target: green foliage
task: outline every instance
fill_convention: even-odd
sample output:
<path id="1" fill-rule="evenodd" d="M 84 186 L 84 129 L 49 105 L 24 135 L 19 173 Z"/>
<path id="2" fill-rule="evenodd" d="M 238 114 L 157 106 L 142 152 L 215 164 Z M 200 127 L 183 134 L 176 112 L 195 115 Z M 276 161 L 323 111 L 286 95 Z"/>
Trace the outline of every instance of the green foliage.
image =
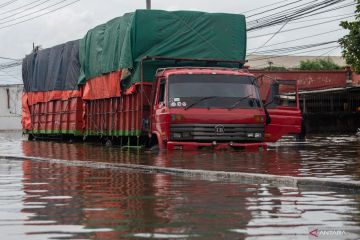
<path id="1" fill-rule="evenodd" d="M 340 26 L 347 30 L 349 30 L 349 34 L 344 36 L 343 38 L 339 39 L 339 42 L 343 50 L 342 49 L 342 54 L 348 64 L 352 66 L 356 73 L 360 73 L 360 18 L 360 0 L 356 0 L 357 4 L 355 13 L 356 13 L 355 21 L 352 22 L 344 21 L 340 23 Z"/>
<path id="2" fill-rule="evenodd" d="M 330 59 L 317 59 L 313 60 L 309 60 L 301 61 L 300 64 L 300 70 L 339 70 L 340 68 L 340 66 L 336 64 Z"/>

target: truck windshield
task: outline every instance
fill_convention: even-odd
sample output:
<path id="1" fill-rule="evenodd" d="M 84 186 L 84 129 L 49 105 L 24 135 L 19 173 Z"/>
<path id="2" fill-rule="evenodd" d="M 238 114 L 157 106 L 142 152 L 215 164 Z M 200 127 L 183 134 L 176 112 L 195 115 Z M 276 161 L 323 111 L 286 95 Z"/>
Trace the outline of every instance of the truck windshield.
<path id="1" fill-rule="evenodd" d="M 228 75 L 214 74 L 190 74 L 182 75 L 173 75 L 169 76 L 169 107 L 178 108 L 180 107 L 186 109 L 191 108 L 226 108 L 230 110 L 236 108 L 261 108 L 261 103 L 257 86 L 254 84 L 255 78 L 251 76 Z"/>

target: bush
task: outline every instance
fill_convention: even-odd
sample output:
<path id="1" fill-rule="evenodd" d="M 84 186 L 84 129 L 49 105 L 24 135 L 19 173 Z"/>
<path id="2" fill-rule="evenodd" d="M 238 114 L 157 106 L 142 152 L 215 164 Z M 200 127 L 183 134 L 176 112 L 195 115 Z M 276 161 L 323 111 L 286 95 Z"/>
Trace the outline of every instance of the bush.
<path id="1" fill-rule="evenodd" d="M 340 68 L 340 66 L 336 64 L 330 59 L 316 59 L 314 60 L 309 60 L 301 61 L 300 64 L 300 70 L 319 70 L 317 71 L 324 70 L 339 70 Z"/>

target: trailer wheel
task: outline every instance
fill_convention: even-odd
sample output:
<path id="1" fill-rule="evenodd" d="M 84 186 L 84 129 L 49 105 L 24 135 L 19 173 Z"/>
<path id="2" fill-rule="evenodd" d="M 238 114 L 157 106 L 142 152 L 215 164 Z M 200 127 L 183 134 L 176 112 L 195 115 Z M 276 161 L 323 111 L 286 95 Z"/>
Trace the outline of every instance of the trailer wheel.
<path id="1" fill-rule="evenodd" d="M 28 134 L 28 141 L 32 141 L 36 139 L 35 138 L 33 134 Z"/>
<path id="2" fill-rule="evenodd" d="M 107 139 L 105 143 L 105 144 L 107 147 L 111 147 L 113 144 L 112 140 L 108 139 Z"/>

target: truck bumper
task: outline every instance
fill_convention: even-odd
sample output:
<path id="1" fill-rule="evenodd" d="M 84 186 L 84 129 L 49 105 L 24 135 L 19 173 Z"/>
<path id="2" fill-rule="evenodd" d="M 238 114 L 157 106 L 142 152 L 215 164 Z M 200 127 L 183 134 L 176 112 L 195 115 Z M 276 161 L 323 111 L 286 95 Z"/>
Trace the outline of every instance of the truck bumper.
<path id="1" fill-rule="evenodd" d="M 267 145 L 265 142 L 257 143 L 215 143 L 217 144 L 211 143 L 187 142 L 178 142 L 170 141 L 166 143 L 166 146 L 168 150 L 187 150 L 208 149 L 218 150 L 235 149 L 256 150 L 267 149 Z"/>

